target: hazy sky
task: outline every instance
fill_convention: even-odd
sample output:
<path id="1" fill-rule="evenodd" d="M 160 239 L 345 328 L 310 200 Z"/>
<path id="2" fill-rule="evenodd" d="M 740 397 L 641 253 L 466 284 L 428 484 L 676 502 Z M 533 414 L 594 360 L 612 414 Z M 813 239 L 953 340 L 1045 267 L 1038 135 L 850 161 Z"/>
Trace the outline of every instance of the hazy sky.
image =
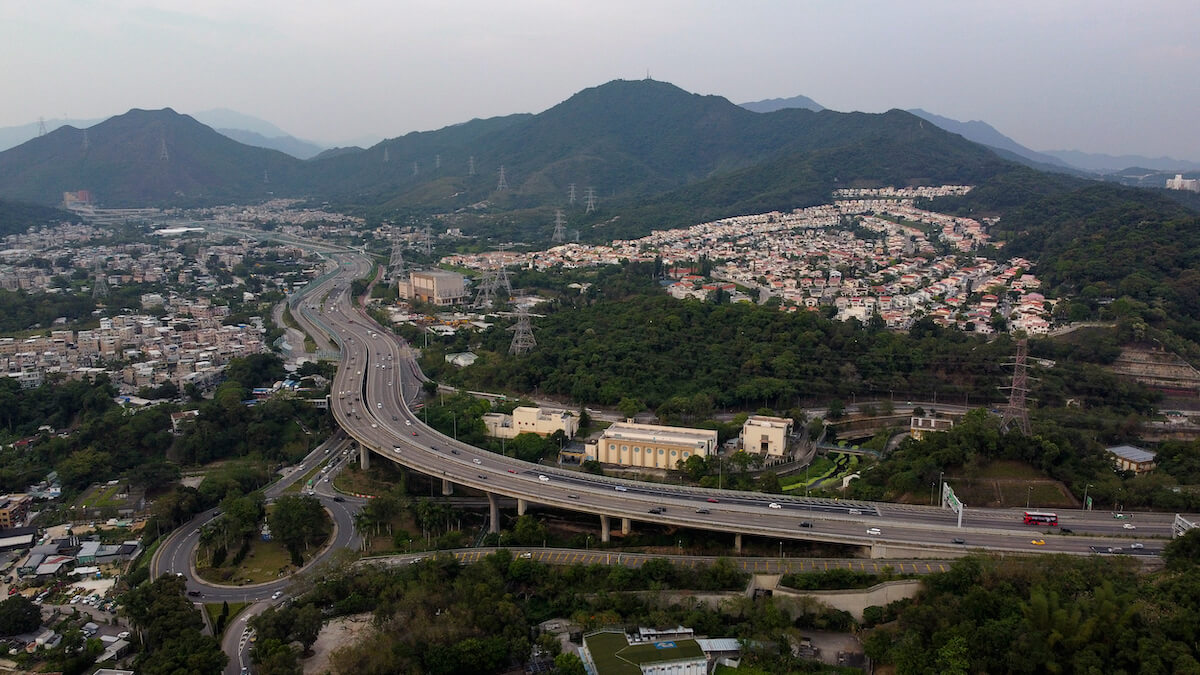
<path id="1" fill-rule="evenodd" d="M 616 79 L 656 78 L 698 93 L 722 95 L 735 102 L 804 94 L 833 109 L 869 111 L 918 107 L 959 120 L 982 119 L 1029 148 L 1172 156 L 1200 161 L 1200 3 L 1189 0 L 1044 0 L 857 2 L 846 1 L 514 0 L 479 2 L 444 0 L 6 0 L 0 4 L 0 127 L 63 117 L 103 117 L 137 107 L 194 112 L 221 106 L 266 119 L 294 135 L 327 143 L 369 135 L 394 136 L 482 117 L 544 110 L 582 89 Z"/>

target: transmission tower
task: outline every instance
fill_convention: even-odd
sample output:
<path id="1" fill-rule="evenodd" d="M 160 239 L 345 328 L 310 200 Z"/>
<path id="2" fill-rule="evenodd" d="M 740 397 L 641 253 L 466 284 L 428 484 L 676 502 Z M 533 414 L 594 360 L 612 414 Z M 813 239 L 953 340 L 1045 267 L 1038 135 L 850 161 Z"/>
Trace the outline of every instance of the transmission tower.
<path id="1" fill-rule="evenodd" d="M 38 123 L 38 127 L 37 136 L 43 136 L 47 134 L 47 130 L 44 119 L 45 118 L 39 117 Z"/>
<path id="2" fill-rule="evenodd" d="M 86 152 L 91 146 L 89 135 L 87 130 L 83 130 L 82 143 L 82 150 Z"/>
<path id="3" fill-rule="evenodd" d="M 571 206 L 575 203 L 576 199 L 576 183 L 571 183 L 568 187 L 568 202 Z"/>
<path id="4" fill-rule="evenodd" d="M 529 352 L 537 344 L 532 331 L 529 315 L 523 307 L 517 309 L 517 322 L 515 326 L 509 328 L 508 330 L 514 332 L 514 336 L 509 349 L 509 353 L 513 355 L 521 355 Z"/>
<path id="5" fill-rule="evenodd" d="M 263 182 L 264 184 L 268 184 L 270 183 L 269 176 L 269 171 L 266 169 L 264 169 L 263 178 Z"/>
<path id="6" fill-rule="evenodd" d="M 427 224 L 424 230 L 423 237 L 423 250 L 426 256 L 432 255 L 432 240 L 431 227 Z"/>
<path id="7" fill-rule="evenodd" d="M 1027 437 L 1031 435 L 1031 430 L 1026 403 L 1026 399 L 1029 389 L 1029 380 L 1027 370 L 1027 363 L 1028 347 L 1026 338 L 1022 338 L 1018 341 L 1015 360 L 1012 364 L 1013 370 L 1012 385 L 1003 388 L 1009 389 L 1009 400 L 1003 411 L 1000 426 L 1001 431 L 1006 432 L 1015 424 L 1022 435 Z"/>
<path id="8" fill-rule="evenodd" d="M 385 163 L 389 163 L 390 161 L 389 149 L 385 146 L 383 150 L 384 150 L 383 157 L 383 162 Z"/>
<path id="9" fill-rule="evenodd" d="M 98 259 L 95 263 L 94 268 L 94 281 L 92 291 L 93 298 L 108 298 L 109 289 L 104 271 L 102 266 L 102 262 Z"/>
<path id="10" fill-rule="evenodd" d="M 565 239 L 565 226 L 563 214 L 562 210 L 556 210 L 555 215 L 555 225 L 551 240 L 556 243 L 562 243 Z"/>
<path id="11" fill-rule="evenodd" d="M 475 169 L 475 160 L 474 156 L 470 156 L 468 162 L 468 176 L 474 176 L 476 172 Z"/>
<path id="12" fill-rule="evenodd" d="M 169 155 L 167 145 L 165 141 L 165 136 L 160 137 L 160 141 L 159 158 L 161 161 L 165 161 L 169 160 Z"/>
<path id="13" fill-rule="evenodd" d="M 487 268 L 480 277 L 479 290 L 474 303 L 476 307 L 491 307 L 502 289 L 508 298 L 512 296 L 512 288 L 503 259 L 503 253 L 511 246 L 505 243 L 497 247 L 500 256 L 496 258 L 497 262 Z"/>
<path id="14" fill-rule="evenodd" d="M 438 155 L 435 155 L 435 170 L 440 170 L 441 163 L 441 159 L 440 154 L 436 154 Z"/>
<path id="15" fill-rule="evenodd" d="M 399 238 L 394 238 L 392 243 L 391 254 L 386 278 L 388 282 L 392 284 L 396 283 L 402 278 L 404 270 L 404 262 L 403 257 L 402 244 Z"/>
<path id="16" fill-rule="evenodd" d="M 499 169 L 499 179 L 498 184 L 497 191 L 505 191 L 509 188 L 506 179 L 505 169 L 502 164 Z"/>
<path id="17" fill-rule="evenodd" d="M 586 206 L 585 213 L 592 213 L 595 209 L 596 199 L 595 190 L 593 187 L 588 187 L 586 193 Z"/>

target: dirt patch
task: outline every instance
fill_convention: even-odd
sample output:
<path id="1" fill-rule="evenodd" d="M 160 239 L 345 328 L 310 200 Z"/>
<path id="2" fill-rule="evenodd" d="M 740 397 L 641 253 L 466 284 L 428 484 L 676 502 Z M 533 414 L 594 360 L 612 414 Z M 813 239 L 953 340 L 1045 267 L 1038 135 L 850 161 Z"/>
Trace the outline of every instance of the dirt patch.
<path id="1" fill-rule="evenodd" d="M 314 675 L 320 673 L 331 672 L 330 657 L 333 651 L 341 647 L 355 643 L 371 630 L 371 613 L 363 613 L 331 620 L 323 626 L 312 648 L 314 654 L 303 661 L 303 671 L 305 675 Z"/>

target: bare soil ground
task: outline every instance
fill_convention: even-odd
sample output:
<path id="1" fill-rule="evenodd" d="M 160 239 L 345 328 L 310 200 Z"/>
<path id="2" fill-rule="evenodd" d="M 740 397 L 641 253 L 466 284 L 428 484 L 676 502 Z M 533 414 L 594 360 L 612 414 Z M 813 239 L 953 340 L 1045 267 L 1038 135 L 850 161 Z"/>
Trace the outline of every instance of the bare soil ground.
<path id="1" fill-rule="evenodd" d="M 332 620 L 324 625 L 313 647 L 313 654 L 302 662 L 304 675 L 315 675 L 328 672 L 335 672 L 331 669 L 330 656 L 338 648 L 358 641 L 371 630 L 371 613 L 362 613 Z"/>

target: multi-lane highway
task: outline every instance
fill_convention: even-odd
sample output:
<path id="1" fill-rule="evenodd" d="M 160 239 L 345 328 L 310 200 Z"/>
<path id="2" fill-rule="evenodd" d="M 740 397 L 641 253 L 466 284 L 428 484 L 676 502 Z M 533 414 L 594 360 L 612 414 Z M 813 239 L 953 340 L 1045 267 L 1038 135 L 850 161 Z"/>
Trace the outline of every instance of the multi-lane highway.
<path id="1" fill-rule="evenodd" d="M 366 263 L 342 260 L 339 273 L 308 292 L 302 310 L 315 313 L 342 348 L 343 365 L 334 381 L 331 406 L 338 424 L 363 446 L 363 463 L 384 458 L 443 480 L 446 486 L 459 485 L 518 499 L 519 509 L 530 503 L 598 515 L 604 540 L 612 527 L 630 528 L 638 521 L 773 538 L 827 541 L 870 547 L 874 555 L 918 554 L 932 548 L 948 551 L 978 549 L 1010 551 L 1087 553 L 1119 546 L 1125 549 L 1140 538 L 1170 537 L 1172 517 L 1167 514 L 1139 514 L 1133 521 L 1113 519 L 1110 514 L 1079 511 L 1059 512 L 1060 525 L 1074 532 L 1064 536 L 1059 528 L 1041 528 L 1023 525 L 1020 510 L 968 509 L 961 530 L 953 513 L 935 507 L 853 502 L 711 490 L 620 480 L 520 462 L 461 443 L 424 425 L 405 402 L 420 386 L 420 374 L 409 348 L 371 320 L 350 298 L 350 280 L 365 273 Z M 1150 554 L 1162 547 L 1149 538 L 1141 552 Z"/>

